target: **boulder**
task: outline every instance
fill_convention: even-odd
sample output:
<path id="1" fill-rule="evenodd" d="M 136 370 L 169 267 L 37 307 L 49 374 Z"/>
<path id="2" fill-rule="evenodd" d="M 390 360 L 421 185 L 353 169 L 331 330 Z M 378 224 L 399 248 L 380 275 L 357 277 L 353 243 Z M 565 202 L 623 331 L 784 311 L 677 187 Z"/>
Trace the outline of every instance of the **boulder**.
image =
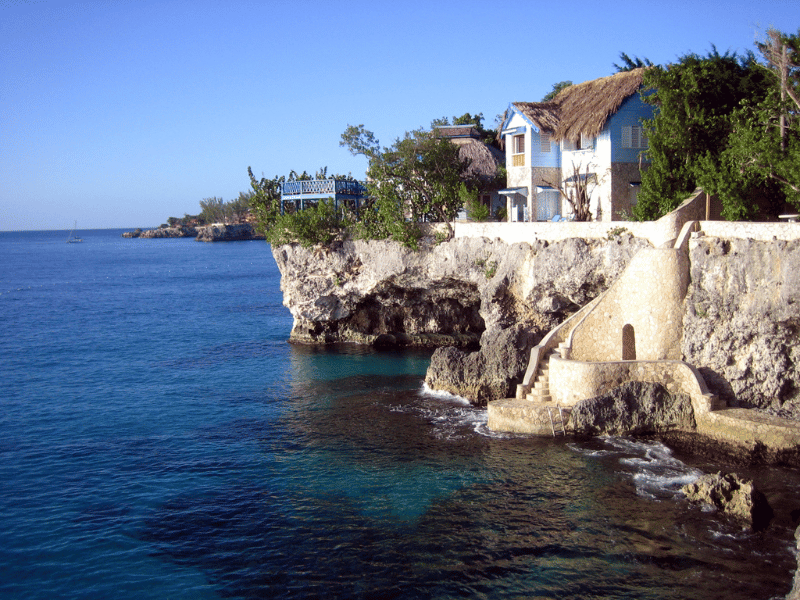
<path id="1" fill-rule="evenodd" d="M 751 481 L 745 481 L 741 479 L 734 473 L 719 473 L 704 475 L 694 482 L 682 487 L 682 492 L 690 502 L 708 505 L 755 530 L 765 529 L 773 515 L 773 511 L 763 493 L 757 490 Z"/>
<path id="2" fill-rule="evenodd" d="M 694 415 L 690 397 L 685 394 L 670 394 L 661 384 L 635 381 L 625 383 L 598 397 L 581 401 L 573 407 L 570 420 L 570 426 L 576 434 L 591 435 L 636 435 L 656 433 L 677 429 L 691 429 L 695 427 Z"/>

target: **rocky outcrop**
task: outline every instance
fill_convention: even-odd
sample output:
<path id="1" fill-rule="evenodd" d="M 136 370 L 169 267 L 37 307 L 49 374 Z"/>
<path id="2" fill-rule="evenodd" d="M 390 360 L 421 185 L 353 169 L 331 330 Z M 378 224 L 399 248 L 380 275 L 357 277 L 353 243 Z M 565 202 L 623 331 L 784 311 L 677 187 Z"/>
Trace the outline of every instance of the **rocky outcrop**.
<path id="1" fill-rule="evenodd" d="M 800 418 L 800 346 L 797 342 L 800 324 L 800 241 L 781 241 L 765 242 L 742 239 L 722 239 L 714 237 L 700 237 L 690 245 L 691 282 L 686 296 L 682 348 L 684 360 L 698 367 L 710 389 L 733 406 L 764 408 L 781 416 Z"/>
<path id="2" fill-rule="evenodd" d="M 602 396 L 578 402 L 571 410 L 570 427 L 576 434 L 589 435 L 637 435 L 657 433 L 677 429 L 689 429 L 695 426 L 694 415 L 690 397 L 685 394 L 670 394 L 661 384 L 635 381 L 625 383 Z"/>
<path id="3" fill-rule="evenodd" d="M 694 482 L 683 486 L 681 490 L 689 501 L 710 506 L 755 530 L 764 529 L 772 518 L 773 511 L 763 493 L 757 490 L 751 481 L 745 481 L 741 479 L 734 473 L 718 473 L 704 475 Z"/>
<path id="4" fill-rule="evenodd" d="M 790 592 L 786 597 L 786 600 L 800 600 L 800 527 L 799 525 L 795 532 L 795 538 L 797 553 L 797 562 L 798 566 L 793 579 L 793 586 Z"/>
<path id="5" fill-rule="evenodd" d="M 252 224 L 247 223 L 237 224 L 221 224 L 216 224 L 194 227 L 189 226 L 165 227 L 149 230 L 143 230 L 139 228 L 133 231 L 123 233 L 121 237 L 130 238 L 174 238 L 193 237 L 198 241 L 208 242 L 229 241 L 264 240 L 264 236 L 256 231 Z"/>
<path id="6" fill-rule="evenodd" d="M 215 224 L 198 227 L 196 240 L 206 242 L 234 241 L 265 240 L 264 236 L 256 231 L 252 224 L 248 223 L 242 223 L 240 224 Z"/>
<path id="7" fill-rule="evenodd" d="M 441 346 L 461 345 L 462 349 L 436 350 L 426 380 L 430 386 L 459 394 L 478 404 L 512 395 L 526 368 L 531 348 L 554 326 L 603 291 L 616 279 L 639 248 L 648 247 L 650 242 L 627 235 L 613 240 L 570 239 L 562 241 L 507 244 L 498 239 L 460 238 L 414 251 L 390 241 L 346 241 L 329 248 L 306 249 L 296 244 L 274 247 L 273 254 L 280 270 L 284 302 L 294 317 L 291 341 L 314 343 L 354 342 L 358 343 Z M 479 346 L 479 350 L 468 352 L 469 345 Z"/>
<path id="8" fill-rule="evenodd" d="M 131 238 L 171 238 L 194 237 L 197 235 L 197 229 L 194 227 L 162 227 L 157 229 L 147 230 L 137 229 L 131 232 L 122 233 L 122 237 Z"/>

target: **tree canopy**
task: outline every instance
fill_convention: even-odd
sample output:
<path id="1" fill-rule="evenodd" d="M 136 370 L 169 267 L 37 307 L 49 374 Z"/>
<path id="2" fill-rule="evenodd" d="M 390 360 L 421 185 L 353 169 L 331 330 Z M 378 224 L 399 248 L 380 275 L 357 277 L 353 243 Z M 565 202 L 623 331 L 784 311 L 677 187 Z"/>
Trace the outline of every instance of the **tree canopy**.
<path id="1" fill-rule="evenodd" d="M 573 85 L 573 82 L 570 80 L 565 80 L 553 84 L 551 91 L 544 96 L 541 101 L 546 102 L 553 100 L 562 90 Z"/>
<path id="2" fill-rule="evenodd" d="M 651 67 L 655 65 L 647 58 L 640 59 L 637 55 L 632 58 L 625 52 L 620 52 L 620 59 L 622 64 L 615 63 L 612 65 L 616 68 L 617 72 L 624 72 L 631 71 L 638 68 L 645 67 Z"/>
<path id="3" fill-rule="evenodd" d="M 348 127 L 341 137 L 340 145 L 348 148 L 353 155 L 363 155 L 368 158 L 367 187 L 374 202 L 374 210 L 364 211 L 359 224 L 361 234 L 367 237 L 390 237 L 413 247 L 419 238 L 417 223 L 425 221 L 446 222 L 452 236 L 451 222 L 463 203 L 462 192 L 468 160 L 460 158 L 458 147 L 448 139 L 438 135 L 435 126 L 429 131 L 419 129 L 406 133 L 389 147 L 383 148 L 372 132 L 362 125 Z M 480 123 L 483 115 L 477 115 Z"/>
<path id="4" fill-rule="evenodd" d="M 686 195 L 700 185 L 720 198 L 723 204 L 723 216 L 730 219 L 742 218 L 756 214 L 753 198 L 770 194 L 769 186 L 754 187 L 755 177 L 742 177 L 732 156 L 726 156 L 735 135 L 741 135 L 736 114 L 746 102 L 759 105 L 769 96 L 773 78 L 756 60 L 752 53 L 742 57 L 729 53 L 721 54 L 714 48 L 705 58 L 692 53 L 684 56 L 674 65 L 652 67 L 645 72 L 642 99 L 655 106 L 655 116 L 644 123 L 649 145 L 647 152 L 651 165 L 642 177 L 642 187 L 633 213 L 639 219 L 654 219 L 674 209 Z"/>

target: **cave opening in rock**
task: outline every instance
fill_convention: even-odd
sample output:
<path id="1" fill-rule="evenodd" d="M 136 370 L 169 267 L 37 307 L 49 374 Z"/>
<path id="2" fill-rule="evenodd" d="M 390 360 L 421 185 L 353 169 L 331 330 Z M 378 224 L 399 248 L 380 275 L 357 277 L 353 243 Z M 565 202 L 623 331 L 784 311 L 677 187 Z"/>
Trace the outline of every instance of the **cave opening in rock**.
<path id="1" fill-rule="evenodd" d="M 485 329 L 485 323 L 480 314 L 480 296 L 476 285 L 460 282 L 451 282 L 422 289 L 391 285 L 364 297 L 346 323 L 347 327 L 364 335 L 422 336 L 426 335 L 469 336 L 477 342 Z"/>

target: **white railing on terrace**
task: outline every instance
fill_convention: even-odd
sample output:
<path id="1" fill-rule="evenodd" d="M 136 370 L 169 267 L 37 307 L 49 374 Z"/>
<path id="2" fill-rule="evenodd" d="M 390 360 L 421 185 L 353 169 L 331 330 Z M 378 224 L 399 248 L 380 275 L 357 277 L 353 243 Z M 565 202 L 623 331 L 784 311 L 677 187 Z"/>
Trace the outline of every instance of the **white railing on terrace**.
<path id="1" fill-rule="evenodd" d="M 336 195 L 365 196 L 367 191 L 364 185 L 357 181 L 347 180 L 323 179 L 325 180 L 308 180 L 284 182 L 281 187 L 282 196 L 326 195 L 324 194 Z"/>

